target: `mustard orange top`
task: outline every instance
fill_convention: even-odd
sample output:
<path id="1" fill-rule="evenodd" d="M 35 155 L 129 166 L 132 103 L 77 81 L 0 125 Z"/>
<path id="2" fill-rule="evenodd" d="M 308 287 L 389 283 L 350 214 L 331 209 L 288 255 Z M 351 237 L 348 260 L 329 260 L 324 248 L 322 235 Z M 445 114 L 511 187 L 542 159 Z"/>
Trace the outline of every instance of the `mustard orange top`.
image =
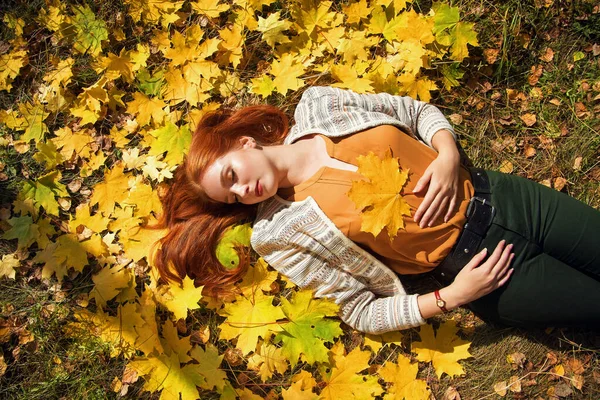
<path id="1" fill-rule="evenodd" d="M 461 165 L 459 176 L 459 209 L 446 224 L 435 221 L 432 227 L 420 228 L 412 217 L 404 217 L 405 228 L 398 231 L 396 236 L 391 242 L 385 228 L 376 238 L 370 233 L 361 232 L 361 215 L 347 195 L 353 180 L 363 179 L 357 172 L 329 167 L 322 167 L 310 178 L 297 186 L 279 189 L 278 196 L 290 201 L 300 201 L 311 196 L 327 216 L 350 239 L 373 254 L 393 270 L 401 274 L 415 274 L 429 271 L 442 261 L 456 242 L 466 219 L 465 215 L 468 203 L 474 192 L 469 171 Z M 366 155 L 371 151 L 382 158 L 389 147 L 392 151 L 392 155 L 399 158 L 400 168 L 410 169 L 409 178 L 403 193 L 410 193 L 428 166 L 437 156 L 437 152 L 393 126 L 383 125 L 343 137 L 331 138 L 319 134 L 324 140 L 330 157 L 356 166 L 358 155 Z M 421 197 L 411 194 L 403 196 L 409 205 L 413 216 L 424 198 L 424 192 Z"/>

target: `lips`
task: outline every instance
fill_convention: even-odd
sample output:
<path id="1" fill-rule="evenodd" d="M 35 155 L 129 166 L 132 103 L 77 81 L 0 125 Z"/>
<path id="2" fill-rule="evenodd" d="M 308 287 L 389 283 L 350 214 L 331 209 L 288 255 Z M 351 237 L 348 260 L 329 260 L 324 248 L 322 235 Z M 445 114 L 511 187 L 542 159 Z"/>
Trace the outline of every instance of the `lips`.
<path id="1" fill-rule="evenodd" d="M 259 182 L 260 181 L 257 181 L 256 188 L 255 187 L 255 192 L 258 196 L 262 196 L 262 188 Z"/>

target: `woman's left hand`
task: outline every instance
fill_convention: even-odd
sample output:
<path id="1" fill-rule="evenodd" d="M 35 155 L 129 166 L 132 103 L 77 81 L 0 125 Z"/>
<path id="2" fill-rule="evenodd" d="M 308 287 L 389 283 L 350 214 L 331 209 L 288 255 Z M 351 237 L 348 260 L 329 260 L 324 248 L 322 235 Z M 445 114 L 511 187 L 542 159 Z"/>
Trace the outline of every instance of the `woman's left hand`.
<path id="1" fill-rule="evenodd" d="M 445 212 L 444 222 L 448 221 L 454 213 L 458 198 L 459 182 L 459 170 L 460 158 L 457 152 L 440 152 L 435 160 L 429 165 L 413 190 L 413 193 L 417 194 L 427 188 L 426 194 L 421 204 L 415 213 L 414 218 L 421 228 L 431 225 Z"/>

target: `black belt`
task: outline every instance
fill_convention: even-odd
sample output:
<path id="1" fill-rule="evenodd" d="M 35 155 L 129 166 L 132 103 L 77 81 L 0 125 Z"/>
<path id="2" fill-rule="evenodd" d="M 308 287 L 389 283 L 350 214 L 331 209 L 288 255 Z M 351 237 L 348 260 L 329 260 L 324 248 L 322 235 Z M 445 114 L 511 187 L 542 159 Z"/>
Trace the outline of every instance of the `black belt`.
<path id="1" fill-rule="evenodd" d="M 458 273 L 471 259 L 477 250 L 492 223 L 496 209 L 490 204 L 491 197 L 491 193 L 488 175 L 483 169 L 475 168 L 470 168 L 472 182 L 475 189 L 475 194 L 471 199 L 467 209 L 466 216 L 467 220 L 456 244 L 447 257 L 434 269 L 433 274 L 440 280 L 444 282 L 451 282 Z"/>

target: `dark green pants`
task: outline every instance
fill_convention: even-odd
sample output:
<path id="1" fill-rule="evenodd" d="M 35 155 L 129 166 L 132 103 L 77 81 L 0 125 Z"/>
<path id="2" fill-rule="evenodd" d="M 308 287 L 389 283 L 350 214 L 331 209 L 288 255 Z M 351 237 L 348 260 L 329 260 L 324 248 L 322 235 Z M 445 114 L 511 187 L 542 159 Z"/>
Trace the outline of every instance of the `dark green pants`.
<path id="1" fill-rule="evenodd" d="M 589 326 L 600 327 L 600 212 L 589 206 L 567 195 L 520 177 L 487 170 L 492 192 L 492 202 L 497 211 L 494 221 L 479 249 L 488 248 L 488 254 L 492 252 L 500 240 L 505 239 L 514 245 L 513 275 L 503 287 L 469 304 L 470 308 L 484 319 L 516 326 Z"/>

